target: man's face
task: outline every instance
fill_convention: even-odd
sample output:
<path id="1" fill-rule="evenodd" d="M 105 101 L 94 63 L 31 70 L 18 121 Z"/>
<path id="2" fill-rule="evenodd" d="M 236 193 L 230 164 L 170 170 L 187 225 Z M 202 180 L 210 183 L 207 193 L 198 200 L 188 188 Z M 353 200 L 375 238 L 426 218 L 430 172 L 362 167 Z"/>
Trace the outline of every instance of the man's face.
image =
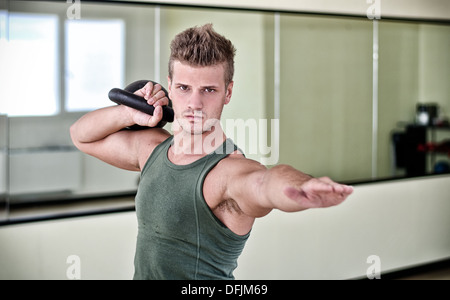
<path id="1" fill-rule="evenodd" d="M 229 103 L 231 98 L 233 83 L 230 83 L 226 88 L 224 77 L 224 64 L 206 67 L 195 67 L 175 61 L 173 65 L 173 78 L 168 80 L 169 85 L 168 89 L 175 114 L 175 120 L 183 131 L 196 135 L 211 130 L 212 126 L 216 125 L 221 116 L 224 105 Z"/>

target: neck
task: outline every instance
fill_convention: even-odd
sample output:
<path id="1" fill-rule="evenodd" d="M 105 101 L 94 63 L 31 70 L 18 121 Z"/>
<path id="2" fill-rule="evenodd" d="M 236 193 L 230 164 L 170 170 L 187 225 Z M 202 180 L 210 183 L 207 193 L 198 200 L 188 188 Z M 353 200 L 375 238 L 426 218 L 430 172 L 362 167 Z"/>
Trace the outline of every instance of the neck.
<path id="1" fill-rule="evenodd" d="M 209 131 L 207 131 L 200 134 L 194 134 L 181 130 L 174 133 L 174 138 L 172 147 L 172 151 L 175 156 L 186 157 L 193 157 L 204 156 L 216 150 L 227 139 L 223 130 L 220 125 L 214 127 Z"/>

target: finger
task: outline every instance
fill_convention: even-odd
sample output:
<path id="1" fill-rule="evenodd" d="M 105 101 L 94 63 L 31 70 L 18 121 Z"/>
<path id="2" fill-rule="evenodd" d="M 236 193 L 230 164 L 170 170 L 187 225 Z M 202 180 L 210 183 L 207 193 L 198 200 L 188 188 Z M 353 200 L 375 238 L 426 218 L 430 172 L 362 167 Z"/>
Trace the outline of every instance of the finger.
<path id="1" fill-rule="evenodd" d="M 153 89 L 153 84 L 150 82 L 148 82 L 145 86 L 140 89 L 137 90 L 133 93 L 141 97 L 147 97 L 148 93 L 149 95 L 149 91 L 151 92 Z"/>
<path id="2" fill-rule="evenodd" d="M 338 193 L 349 194 L 353 192 L 353 188 L 347 185 L 342 184 L 335 182 L 328 177 L 322 177 L 317 179 L 325 183 L 330 185 L 333 189 L 333 192 Z"/>
<path id="3" fill-rule="evenodd" d="M 154 107 L 161 106 L 165 106 L 169 105 L 169 101 L 167 97 L 164 97 L 164 98 L 157 100 L 153 105 Z"/>
<path id="4" fill-rule="evenodd" d="M 347 196 L 351 194 L 353 191 L 353 187 L 341 184 L 335 184 L 334 183 L 333 188 L 334 193 L 339 194 L 343 196 Z"/>
<path id="5" fill-rule="evenodd" d="M 160 106 L 155 107 L 153 115 L 153 116 L 149 118 L 148 122 L 148 126 L 150 127 L 154 127 L 161 121 L 163 113 L 162 107 Z"/>
<path id="6" fill-rule="evenodd" d="M 335 205 L 343 201 L 349 195 L 347 189 L 343 186 L 339 184 L 334 183 L 330 184 L 323 181 L 319 179 L 312 179 L 301 187 L 298 195 L 309 201 L 312 201 L 311 204 L 312 205 L 324 206 Z"/>
<path id="7" fill-rule="evenodd" d="M 145 99 L 151 101 L 155 102 L 157 99 L 158 98 L 157 95 L 160 95 L 161 91 L 162 93 L 162 88 L 160 84 L 153 84 L 152 87 L 152 89 L 148 91 L 147 97 L 145 97 Z M 151 105 L 153 105 L 152 103 Z"/>
<path id="8" fill-rule="evenodd" d="M 155 94 L 162 90 L 162 86 L 160 84 L 156 83 L 155 85 L 154 83 L 153 90 L 153 94 Z"/>
<path id="9" fill-rule="evenodd" d="M 161 90 L 156 93 L 153 94 L 151 98 L 148 99 L 148 104 L 153 105 L 155 106 L 156 102 L 161 101 L 160 105 L 168 105 L 169 102 L 164 91 Z M 167 99 L 164 99 L 165 98 Z"/>
<path id="10" fill-rule="evenodd" d="M 353 193 L 354 189 L 352 186 L 344 185 L 344 193 L 347 195 L 349 195 Z"/>
<path id="11" fill-rule="evenodd" d="M 345 191 L 344 187 L 342 185 L 336 184 L 332 184 L 333 193 L 338 194 L 343 194 Z"/>
<path id="12" fill-rule="evenodd" d="M 352 193 L 353 193 L 354 189 L 353 186 L 347 186 L 347 192 Z"/>
<path id="13" fill-rule="evenodd" d="M 331 178 L 327 177 L 320 177 L 316 179 L 318 180 L 325 183 L 330 184 L 334 184 L 337 182 L 334 182 Z"/>
<path id="14" fill-rule="evenodd" d="M 302 186 L 303 191 L 304 189 L 306 193 L 314 192 L 324 192 L 326 193 L 333 192 L 333 185 L 322 178 L 312 178 Z"/>
<path id="15" fill-rule="evenodd" d="M 144 86 L 143 88 L 139 89 L 134 92 L 134 94 L 139 96 L 141 97 L 145 97 L 146 91 Z"/>
<path id="16" fill-rule="evenodd" d="M 151 96 L 153 92 L 154 86 L 154 84 L 150 81 L 141 89 L 142 91 L 142 98 L 143 96 L 146 100 L 150 99 Z"/>

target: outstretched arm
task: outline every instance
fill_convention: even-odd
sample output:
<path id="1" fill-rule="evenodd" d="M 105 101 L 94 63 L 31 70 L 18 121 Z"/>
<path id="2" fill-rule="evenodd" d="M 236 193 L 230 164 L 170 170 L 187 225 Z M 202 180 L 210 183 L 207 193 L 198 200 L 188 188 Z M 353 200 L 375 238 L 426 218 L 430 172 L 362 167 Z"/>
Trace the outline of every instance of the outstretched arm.
<path id="1" fill-rule="evenodd" d="M 278 209 L 287 212 L 296 212 L 311 208 L 328 207 L 340 204 L 353 192 L 353 188 L 349 186 L 337 183 L 326 177 L 314 178 L 287 165 L 279 165 L 267 170 L 264 166 L 249 160 L 235 160 L 235 170 L 238 170 L 232 178 L 228 189 L 230 198 L 234 199 L 239 205 L 244 213 L 250 216 L 259 217 L 266 215 L 273 209 Z"/>
<path id="2" fill-rule="evenodd" d="M 268 170 L 264 176 L 262 182 L 263 200 L 262 204 L 272 206 L 274 208 L 289 212 L 298 211 L 311 208 L 329 207 L 340 204 L 352 193 L 353 188 L 349 186 L 337 183 L 326 177 L 314 178 L 291 167 L 286 165 L 280 165 Z"/>

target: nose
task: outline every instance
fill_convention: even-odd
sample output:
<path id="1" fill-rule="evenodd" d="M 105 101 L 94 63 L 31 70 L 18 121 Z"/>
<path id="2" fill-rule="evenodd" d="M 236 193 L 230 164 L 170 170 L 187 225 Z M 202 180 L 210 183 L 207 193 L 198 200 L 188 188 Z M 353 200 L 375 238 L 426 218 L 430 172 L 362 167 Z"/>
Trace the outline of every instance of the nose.
<path id="1" fill-rule="evenodd" d="M 203 103 L 202 99 L 201 94 L 197 92 L 192 92 L 188 100 L 188 107 L 192 110 L 201 110 L 203 107 Z"/>

